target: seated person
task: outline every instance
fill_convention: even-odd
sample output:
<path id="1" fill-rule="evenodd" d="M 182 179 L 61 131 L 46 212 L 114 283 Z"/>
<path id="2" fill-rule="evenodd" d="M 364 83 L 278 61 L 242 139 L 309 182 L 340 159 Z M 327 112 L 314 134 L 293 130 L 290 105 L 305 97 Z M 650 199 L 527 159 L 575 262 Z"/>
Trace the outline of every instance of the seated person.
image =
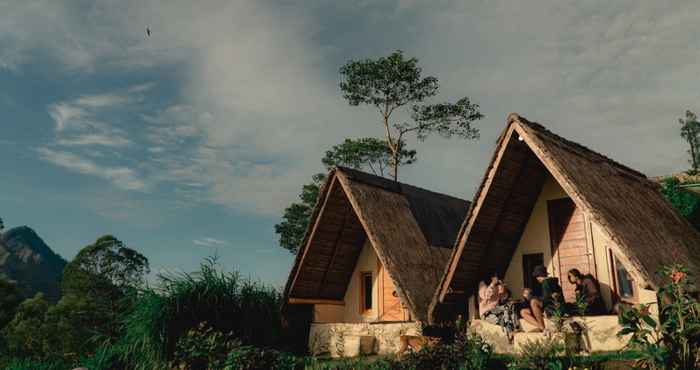
<path id="1" fill-rule="evenodd" d="M 531 307 L 531 301 L 533 297 L 532 289 L 526 287 L 523 291 L 521 300 L 516 304 L 516 311 L 520 317 L 530 324 L 538 328 L 537 330 L 541 330 L 538 322 L 534 316 Z"/>
<path id="2" fill-rule="evenodd" d="M 598 281 L 590 274 L 583 274 L 576 268 L 569 270 L 567 278 L 568 277 L 569 282 L 576 285 L 576 294 L 577 300 L 581 300 L 586 303 L 585 315 L 603 315 L 607 311 L 601 294 Z"/>
<path id="3" fill-rule="evenodd" d="M 532 297 L 530 300 L 530 309 L 539 329 L 545 330 L 544 317 L 545 312 L 551 315 L 556 309 L 564 309 L 565 305 L 563 297 L 563 292 L 558 279 L 554 277 L 549 277 L 546 269 L 544 265 L 539 265 L 534 268 L 533 275 L 541 285 L 542 297 Z"/>
<path id="4" fill-rule="evenodd" d="M 495 275 L 487 285 L 485 282 L 480 283 L 479 292 L 479 313 L 481 318 L 486 321 L 500 326 L 504 328 L 509 340 L 512 341 L 514 331 L 519 328 L 519 324 L 514 305 L 509 301 L 510 297 L 510 293 L 502 282 Z"/>

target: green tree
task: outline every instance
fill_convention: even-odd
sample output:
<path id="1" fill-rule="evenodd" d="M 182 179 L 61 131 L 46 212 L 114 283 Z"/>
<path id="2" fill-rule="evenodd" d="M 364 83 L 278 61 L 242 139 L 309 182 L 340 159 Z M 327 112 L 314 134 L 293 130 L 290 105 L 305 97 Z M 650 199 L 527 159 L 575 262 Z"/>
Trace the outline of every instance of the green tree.
<path id="1" fill-rule="evenodd" d="M 0 220 L 0 232 L 2 232 L 3 231 L 5 226 L 4 227 L 4 223 L 1 217 Z"/>
<path id="2" fill-rule="evenodd" d="M 2 278 L 0 278 L 0 329 L 2 329 L 7 323 L 11 321 L 14 316 L 16 310 L 22 300 L 18 287 L 15 283 Z"/>
<path id="3" fill-rule="evenodd" d="M 46 358 L 50 352 L 50 341 L 47 340 L 45 333 L 46 315 L 50 306 L 41 293 L 37 293 L 35 297 L 25 300 L 20 304 L 14 317 L 5 327 L 2 331 L 3 336 L 5 339 L 8 353 L 16 357 L 35 358 Z"/>
<path id="4" fill-rule="evenodd" d="M 692 172 L 697 173 L 699 165 L 698 161 L 700 153 L 700 123 L 697 118 L 696 114 L 688 110 L 685 113 L 685 118 L 680 118 L 679 122 L 681 126 L 681 137 L 685 139 L 689 146 L 688 153 L 691 157 L 689 161 L 692 166 Z"/>
<path id="5" fill-rule="evenodd" d="M 369 138 L 351 139 L 346 139 L 340 144 L 334 146 L 326 152 L 322 160 L 323 165 L 328 169 L 338 166 L 344 166 L 356 169 L 368 169 L 377 176 L 385 176 L 385 171 L 390 167 L 390 163 L 392 159 L 392 152 L 387 141 L 368 137 Z M 406 165 L 414 163 L 416 159 L 416 151 L 405 149 L 405 142 L 401 142 L 398 160 L 399 165 Z"/>
<path id="6" fill-rule="evenodd" d="M 361 170 L 369 170 L 380 176 L 384 176 L 393 155 L 386 141 L 374 138 L 362 138 L 358 139 L 346 139 L 340 144 L 334 146 L 326 152 L 321 161 L 327 171 L 337 166 L 343 166 Z M 294 202 L 285 209 L 282 217 L 282 221 L 274 226 L 275 232 L 280 238 L 280 246 L 295 254 L 302 242 L 322 185 L 325 180 L 326 175 L 321 172 L 312 176 L 312 182 L 304 185 L 299 196 L 300 202 Z M 397 160 L 400 166 L 414 163 L 416 159 L 416 151 L 405 148 L 405 144 L 401 142 L 399 155 Z"/>
<path id="7" fill-rule="evenodd" d="M 468 139 L 477 139 L 479 135 L 478 129 L 472 126 L 474 122 L 483 118 L 478 105 L 471 102 L 468 97 L 461 98 L 455 103 L 421 104 L 425 99 L 435 96 L 439 91 L 438 79 L 432 76 L 422 77 L 422 71 L 416 58 L 405 59 L 401 51 L 397 51 L 386 57 L 376 59 L 352 60 L 340 68 L 341 80 L 340 87 L 344 97 L 352 106 L 369 105 L 376 107 L 381 115 L 386 141 L 391 152 L 390 164 L 394 181 L 398 179 L 398 171 L 402 146 L 406 135 L 413 134 L 421 141 L 430 135 L 436 133 L 446 138 L 456 136 Z M 411 121 L 395 120 L 393 114 L 402 108 L 411 106 Z"/>
<path id="8" fill-rule="evenodd" d="M 661 189 L 662 193 L 665 197 L 681 215 L 688 219 L 696 228 L 700 230 L 700 199 L 694 192 L 684 191 L 681 187 L 681 182 L 676 177 L 668 177 L 663 180 Z"/>
<path id="9" fill-rule="evenodd" d="M 144 284 L 145 278 L 149 271 L 149 264 L 147 258 L 135 250 L 125 246 L 123 242 L 110 235 L 97 238 L 95 243 L 84 247 L 71 262 L 66 265 L 62 284 L 63 296 L 55 309 L 64 312 L 66 322 L 80 322 L 82 326 L 88 328 L 92 336 L 100 336 L 109 341 L 118 337 L 120 326 L 120 316 L 130 308 L 133 293 Z M 86 308 L 71 311 L 72 306 Z"/>

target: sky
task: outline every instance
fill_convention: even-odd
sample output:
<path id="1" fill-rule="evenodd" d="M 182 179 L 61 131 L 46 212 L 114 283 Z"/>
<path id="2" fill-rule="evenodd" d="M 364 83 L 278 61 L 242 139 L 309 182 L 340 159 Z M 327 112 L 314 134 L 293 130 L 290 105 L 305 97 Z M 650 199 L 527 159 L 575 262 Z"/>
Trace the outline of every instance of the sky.
<path id="1" fill-rule="evenodd" d="M 430 138 L 424 142 L 408 141 L 418 152 L 418 162 L 401 170 L 401 181 L 471 200 L 509 112 L 515 112 L 653 177 L 686 169 L 688 165 L 678 121 L 687 109 L 700 111 L 700 41 L 696 25 L 700 15 L 700 1 L 568 1 L 434 0 L 357 1 L 179 0 L 5 0 L 0 2 L 0 212 L 7 226 L 30 225 L 58 253 L 68 259 L 103 234 L 112 234 L 149 258 L 153 272 L 195 270 L 204 257 L 216 255 L 223 267 L 276 286 L 283 286 L 294 256 L 278 246 L 273 227 L 285 207 L 297 198 L 301 186 L 323 168 L 319 160 L 326 149 L 348 137 L 382 136 L 379 118 L 373 108 L 348 106 L 339 90 L 339 68 L 350 59 L 378 58 L 399 49 L 419 60 L 425 74 L 439 78 L 441 92 L 432 102 L 455 101 L 464 96 L 479 104 L 485 118 L 477 123 L 481 140 Z"/>

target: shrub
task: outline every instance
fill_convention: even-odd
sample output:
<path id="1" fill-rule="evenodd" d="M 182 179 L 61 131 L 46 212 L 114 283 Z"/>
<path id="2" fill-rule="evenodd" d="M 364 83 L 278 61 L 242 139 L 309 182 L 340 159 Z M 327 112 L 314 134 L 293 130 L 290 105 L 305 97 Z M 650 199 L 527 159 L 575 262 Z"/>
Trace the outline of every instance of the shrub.
<path id="1" fill-rule="evenodd" d="M 400 359 L 396 365 L 391 369 L 428 369 L 432 368 L 448 370 L 453 369 L 461 369 L 470 370 L 485 369 L 492 354 L 492 348 L 479 335 L 468 335 L 470 336 L 456 338 L 452 344 L 440 344 L 430 347 L 425 347 L 420 351 L 415 353 L 411 353 Z"/>
<path id="2" fill-rule="evenodd" d="M 547 337 L 547 338 L 535 341 L 527 341 L 521 347 L 517 357 L 508 367 L 512 369 L 533 369 L 552 370 L 563 369 L 564 367 L 561 357 L 564 353 L 565 349 L 560 339 L 553 337 Z"/>
<path id="3" fill-rule="evenodd" d="M 225 334 L 214 330 L 205 322 L 194 328 L 189 330 L 186 335 L 180 338 L 177 343 L 171 368 L 182 368 L 195 370 L 211 368 L 221 368 L 224 361 L 229 353 L 235 348 L 241 346 L 240 341 L 233 337 L 231 333 Z"/>
<path id="4" fill-rule="evenodd" d="M 41 361 L 37 360 L 22 358 L 23 359 L 16 358 L 10 360 L 4 367 L 5 370 L 63 370 L 67 368 L 71 368 L 70 365 L 60 360 L 45 360 Z"/>
<path id="5" fill-rule="evenodd" d="M 660 324 L 651 316 L 649 304 L 647 304 L 623 310 L 620 314 L 619 318 L 622 328 L 618 335 L 631 335 L 628 347 L 640 350 L 642 357 L 638 362 L 639 366 L 652 369 L 694 369 L 700 367 L 700 304 L 692 295 L 697 291 L 687 269 L 679 265 L 675 265 L 663 268 L 660 272 L 667 281 L 658 291 L 659 314 Z"/>
<path id="6" fill-rule="evenodd" d="M 223 364 L 223 369 L 230 370 L 265 370 L 269 369 L 284 370 L 294 370 L 297 366 L 297 359 L 292 355 L 272 349 L 263 349 L 250 346 L 240 346 L 229 353 Z"/>
<path id="7" fill-rule="evenodd" d="M 179 340 L 187 335 L 189 331 L 198 327 L 201 323 L 206 322 L 213 332 L 227 333 L 240 340 L 242 344 L 263 347 L 271 347 L 278 344 L 281 330 L 280 294 L 274 289 L 253 281 L 241 279 L 237 273 L 226 273 L 218 271 L 215 259 L 210 259 L 201 265 L 200 271 L 193 273 L 183 273 L 159 276 L 160 283 L 158 290 L 146 290 L 142 292 L 134 308 L 125 319 L 125 334 L 122 340 L 125 350 L 123 359 L 132 363 L 139 369 L 150 369 L 162 367 L 173 360 Z"/>

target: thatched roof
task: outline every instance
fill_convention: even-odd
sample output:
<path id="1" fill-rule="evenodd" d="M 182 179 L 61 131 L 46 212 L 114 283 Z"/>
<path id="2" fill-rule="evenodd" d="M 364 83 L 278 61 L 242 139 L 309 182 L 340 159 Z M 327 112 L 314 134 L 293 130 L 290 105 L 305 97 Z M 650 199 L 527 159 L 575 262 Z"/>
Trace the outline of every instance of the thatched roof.
<path id="1" fill-rule="evenodd" d="M 398 294 L 411 313 L 412 317 L 422 320 L 427 318 L 428 307 L 449 257 L 459 228 L 468 208 L 466 201 L 347 168 L 337 168 L 330 173 L 320 193 L 318 202 L 314 210 L 312 222 L 292 268 L 285 290 L 285 303 L 291 298 L 339 301 L 343 299 L 358 257 L 367 238 L 373 246 L 378 257 L 396 286 Z"/>
<path id="2" fill-rule="evenodd" d="M 656 273 L 660 266 L 675 263 L 683 263 L 698 275 L 700 264 L 700 235 L 663 197 L 657 184 L 641 173 L 614 161 L 579 144 L 567 140 L 516 114 L 508 116 L 507 126 L 497 143 L 496 150 L 458 237 L 458 242 L 432 305 L 449 300 L 451 293 L 467 294 L 473 291 L 478 281 L 494 273 L 503 274 L 514 252 L 547 174 L 553 176 L 572 199 L 622 250 L 629 261 L 642 274 L 642 278 L 654 288 L 659 282 Z"/>

